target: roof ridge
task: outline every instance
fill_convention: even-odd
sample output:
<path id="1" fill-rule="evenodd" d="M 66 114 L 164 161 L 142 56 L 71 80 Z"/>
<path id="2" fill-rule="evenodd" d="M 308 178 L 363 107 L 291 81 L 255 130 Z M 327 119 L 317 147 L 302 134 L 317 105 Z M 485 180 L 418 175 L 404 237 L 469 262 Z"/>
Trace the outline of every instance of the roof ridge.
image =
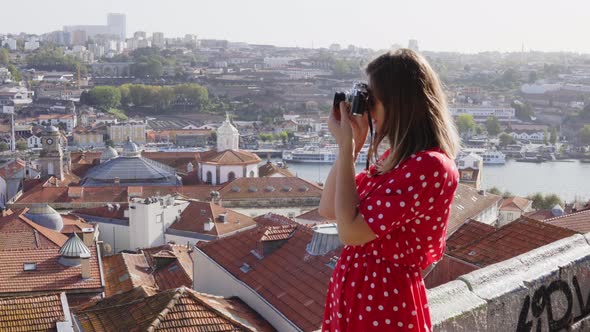
<path id="1" fill-rule="evenodd" d="M 589 208 L 581 211 L 578 211 L 573 213 L 562 215 L 564 216 L 559 216 L 543 220 L 543 222 L 547 222 L 545 223 L 552 221 L 566 217 L 577 215 L 584 213 L 588 213 L 590 212 L 590 208 Z"/>
<path id="2" fill-rule="evenodd" d="M 227 320 L 234 324 L 246 329 L 249 331 L 253 331 L 249 326 L 237 320 L 233 319 L 233 317 L 222 312 L 205 301 L 199 298 L 198 295 L 206 296 L 194 290 L 189 288 L 185 288 L 185 293 L 200 304 L 219 315 L 222 319 Z M 219 297 L 224 298 L 226 297 L 220 296 L 216 296 Z M 212 295 L 215 296 L 217 295 Z"/>
<path id="3" fill-rule="evenodd" d="M 184 286 L 174 290 L 175 293 L 170 300 L 163 310 L 159 312 L 157 316 L 147 329 L 147 331 L 155 331 L 160 325 L 166 317 L 169 312 L 174 308 L 180 298 L 185 294 L 186 289 Z"/>

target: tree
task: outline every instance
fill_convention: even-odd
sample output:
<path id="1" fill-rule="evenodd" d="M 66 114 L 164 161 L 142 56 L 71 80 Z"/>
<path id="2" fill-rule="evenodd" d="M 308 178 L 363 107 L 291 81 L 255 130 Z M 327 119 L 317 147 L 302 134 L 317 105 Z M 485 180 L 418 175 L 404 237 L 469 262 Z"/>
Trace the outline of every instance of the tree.
<path id="1" fill-rule="evenodd" d="M 273 135 L 271 134 L 262 133 L 260 134 L 259 135 L 260 139 L 264 142 L 268 141 L 272 141 L 273 137 Z"/>
<path id="2" fill-rule="evenodd" d="M 510 135 L 504 132 L 499 135 L 500 145 L 502 146 L 506 146 L 512 144 L 514 144 L 515 141 L 513 137 Z"/>
<path id="3" fill-rule="evenodd" d="M 8 144 L 4 142 L 0 142 L 0 152 L 3 152 L 8 150 L 9 148 Z"/>
<path id="4" fill-rule="evenodd" d="M 11 74 L 13 81 L 17 81 L 17 82 L 22 80 L 22 76 L 20 72 L 16 66 L 12 64 L 8 64 L 7 68 Z"/>
<path id="5" fill-rule="evenodd" d="M 551 135 L 549 140 L 551 144 L 555 145 L 557 142 L 558 135 L 557 130 L 558 129 L 554 127 L 553 129 L 552 127 Z"/>
<path id="6" fill-rule="evenodd" d="M 458 116 L 457 115 L 456 121 L 457 127 L 460 133 L 463 134 L 467 134 L 473 131 L 476 127 L 476 125 L 472 115 L 468 114 L 462 114 Z"/>
<path id="7" fill-rule="evenodd" d="M 563 206 L 562 200 L 555 194 L 548 194 L 545 196 L 541 193 L 537 193 L 530 195 L 526 198 L 533 201 L 532 206 L 535 209 L 550 209 L 557 205 Z"/>
<path id="8" fill-rule="evenodd" d="M 528 82 L 528 83 L 532 84 L 536 82 L 538 80 L 538 76 L 536 71 L 532 71 L 529 73 Z"/>
<path id="9" fill-rule="evenodd" d="M 0 50 L 0 64 L 5 66 L 9 64 L 10 62 L 10 58 L 8 49 L 2 48 Z"/>
<path id="10" fill-rule="evenodd" d="M 493 116 L 492 117 L 488 117 L 486 121 L 486 128 L 488 132 L 489 135 L 493 136 L 497 136 L 501 131 L 501 129 L 499 121 L 497 117 Z"/>
<path id="11" fill-rule="evenodd" d="M 578 135 L 580 142 L 584 145 L 586 145 L 590 144 L 590 125 L 585 125 L 584 127 L 579 130 Z"/>
<path id="12" fill-rule="evenodd" d="M 525 104 L 521 102 L 517 101 L 514 101 L 511 105 L 515 110 L 515 116 L 519 119 L 525 121 L 529 121 L 531 120 L 531 116 L 534 115 L 534 111 L 533 107 L 529 104 Z"/>
<path id="13" fill-rule="evenodd" d="M 21 140 L 16 142 L 16 149 L 20 151 L 24 151 L 28 149 L 28 145 L 26 141 Z"/>
<path id="14" fill-rule="evenodd" d="M 499 195 L 501 195 L 501 190 L 496 187 L 490 187 L 492 188 L 488 188 L 487 191 L 488 192 L 492 194 Z"/>
<path id="15" fill-rule="evenodd" d="M 86 93 L 80 98 L 82 103 L 87 105 L 94 106 L 98 107 L 104 110 L 107 110 L 111 108 L 117 108 L 120 104 L 121 98 L 121 94 L 119 89 L 115 87 L 109 86 L 98 86 L 93 88 Z"/>

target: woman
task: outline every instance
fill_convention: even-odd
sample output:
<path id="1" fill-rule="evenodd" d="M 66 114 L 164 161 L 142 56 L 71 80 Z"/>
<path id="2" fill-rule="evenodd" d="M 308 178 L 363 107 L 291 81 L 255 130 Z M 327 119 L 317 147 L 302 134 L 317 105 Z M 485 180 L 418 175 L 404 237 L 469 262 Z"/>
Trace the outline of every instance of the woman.
<path id="1" fill-rule="evenodd" d="M 354 162 L 368 135 L 367 113 L 362 117 L 351 117 L 348 103 L 341 102 L 338 109 L 334 109 L 329 120 L 329 127 L 339 147 L 338 158 L 327 179 L 320 203 L 320 215 L 337 221 L 339 236 L 345 246 L 333 273 L 327 295 L 323 331 L 431 331 L 431 320 L 421 271 L 443 257 L 450 208 L 458 182 L 458 173 L 453 161 L 459 146 L 459 139 L 452 119 L 446 107 L 445 97 L 438 78 L 425 59 L 411 50 L 404 49 L 382 55 L 370 63 L 366 70 L 369 80 L 369 110 L 376 133 L 370 151 L 377 151 L 380 143 L 387 141 L 390 148 L 368 169 L 355 176 Z"/>

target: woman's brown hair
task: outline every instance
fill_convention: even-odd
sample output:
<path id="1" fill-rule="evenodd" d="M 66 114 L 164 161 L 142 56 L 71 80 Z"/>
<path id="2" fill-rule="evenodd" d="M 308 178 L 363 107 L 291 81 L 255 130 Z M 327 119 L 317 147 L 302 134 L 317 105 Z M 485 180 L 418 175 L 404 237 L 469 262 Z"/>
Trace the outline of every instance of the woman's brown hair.
<path id="1" fill-rule="evenodd" d="M 389 52 L 378 57 L 367 66 L 366 72 L 369 77 L 369 84 L 372 94 L 382 103 L 385 110 L 385 117 L 381 132 L 376 133 L 372 149 L 377 152 L 377 147 L 384 139 L 388 140 L 391 146 L 391 150 L 380 169 L 381 173 L 388 172 L 405 159 L 416 152 L 431 148 L 438 147 L 450 157 L 454 159 L 458 151 L 460 142 L 454 122 L 447 108 L 446 98 L 442 89 L 439 78 L 424 58 L 412 50 L 406 49 L 401 49 L 394 52 Z"/>

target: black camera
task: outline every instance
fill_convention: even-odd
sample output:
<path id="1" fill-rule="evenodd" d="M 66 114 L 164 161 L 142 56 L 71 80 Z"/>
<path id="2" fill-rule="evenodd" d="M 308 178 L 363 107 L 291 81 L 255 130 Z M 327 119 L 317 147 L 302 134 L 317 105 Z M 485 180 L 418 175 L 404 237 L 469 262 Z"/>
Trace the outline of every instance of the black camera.
<path id="1" fill-rule="evenodd" d="M 356 116 L 361 116 L 368 110 L 369 106 L 369 94 L 368 85 L 365 83 L 355 83 L 352 89 L 349 93 L 343 92 L 336 92 L 334 96 L 334 107 L 338 108 L 341 101 L 346 101 L 350 103 L 351 107 L 351 113 Z"/>

